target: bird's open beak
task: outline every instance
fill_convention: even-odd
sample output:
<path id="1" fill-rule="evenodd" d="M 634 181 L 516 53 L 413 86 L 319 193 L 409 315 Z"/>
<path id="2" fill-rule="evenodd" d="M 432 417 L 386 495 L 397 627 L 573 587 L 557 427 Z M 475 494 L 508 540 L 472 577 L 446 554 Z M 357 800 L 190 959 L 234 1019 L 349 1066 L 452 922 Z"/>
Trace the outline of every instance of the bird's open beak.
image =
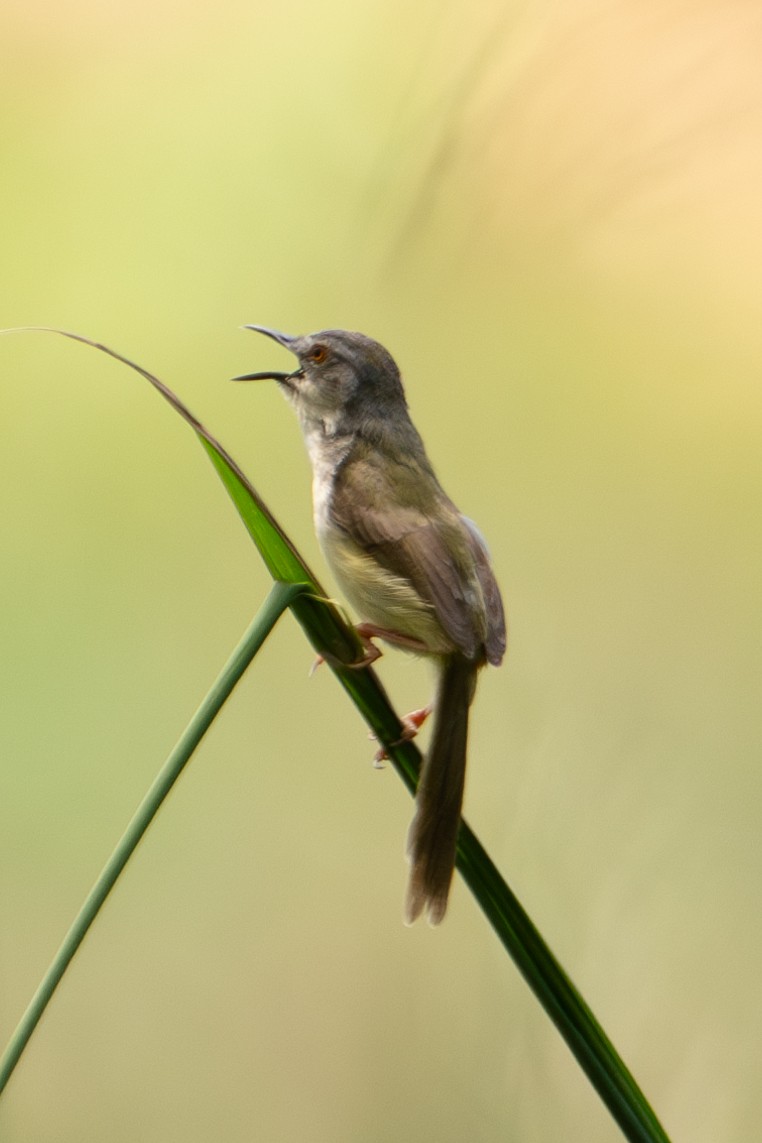
<path id="1" fill-rule="evenodd" d="M 245 381 L 271 379 L 287 385 L 293 377 L 301 375 L 302 370 L 297 370 L 291 373 L 271 371 L 257 372 L 233 377 L 232 381 Z M 293 343 L 297 338 L 275 330 L 252 324 L 247 324 L 241 328 L 259 332 L 271 338 L 293 352 Z"/>

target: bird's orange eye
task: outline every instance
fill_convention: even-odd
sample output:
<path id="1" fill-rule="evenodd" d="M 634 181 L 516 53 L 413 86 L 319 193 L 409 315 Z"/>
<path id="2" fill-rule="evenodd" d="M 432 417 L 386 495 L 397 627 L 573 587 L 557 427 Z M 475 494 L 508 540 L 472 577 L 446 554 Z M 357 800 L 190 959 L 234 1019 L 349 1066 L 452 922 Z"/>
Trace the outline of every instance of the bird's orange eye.
<path id="1" fill-rule="evenodd" d="M 312 361 L 317 364 L 323 363 L 326 359 L 328 355 L 328 352 L 325 346 L 319 345 L 310 352 L 309 356 Z"/>

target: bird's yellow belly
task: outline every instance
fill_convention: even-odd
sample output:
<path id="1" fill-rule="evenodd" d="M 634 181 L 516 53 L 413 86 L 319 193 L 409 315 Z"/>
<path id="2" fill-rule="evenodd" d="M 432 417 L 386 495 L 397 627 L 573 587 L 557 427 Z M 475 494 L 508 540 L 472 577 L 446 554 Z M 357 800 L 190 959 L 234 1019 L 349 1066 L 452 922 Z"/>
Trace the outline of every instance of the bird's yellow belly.
<path id="1" fill-rule="evenodd" d="M 410 637 L 422 643 L 430 654 L 445 654 L 450 652 L 455 648 L 440 624 L 432 605 L 422 599 L 409 581 L 391 573 L 345 535 L 333 529 L 319 529 L 318 536 L 326 559 L 344 595 L 361 619 L 392 632 Z"/>

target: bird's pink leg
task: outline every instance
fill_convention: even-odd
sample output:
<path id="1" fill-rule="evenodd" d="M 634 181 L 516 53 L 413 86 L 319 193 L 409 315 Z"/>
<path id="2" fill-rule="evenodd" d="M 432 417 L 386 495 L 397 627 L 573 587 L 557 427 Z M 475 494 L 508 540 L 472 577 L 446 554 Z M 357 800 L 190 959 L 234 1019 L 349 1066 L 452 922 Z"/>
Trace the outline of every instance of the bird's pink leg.
<path id="1" fill-rule="evenodd" d="M 389 643 L 410 650 L 425 653 L 429 649 L 422 641 L 406 635 L 383 628 L 367 622 L 363 622 L 357 625 L 355 629 L 364 643 L 368 643 L 375 638 L 380 638 Z"/>
<path id="2" fill-rule="evenodd" d="M 353 669 L 365 669 L 382 656 L 382 651 L 373 643 L 373 639 L 380 638 L 389 643 L 411 651 L 425 653 L 427 649 L 423 642 L 414 638 L 366 622 L 362 622 L 354 627 L 363 645 L 364 654 L 362 659 L 354 663 L 340 663 L 339 665 Z M 311 666 L 310 677 L 325 660 L 326 656 L 318 655 Z"/>
<path id="3" fill-rule="evenodd" d="M 420 728 L 431 713 L 433 708 L 432 703 L 425 707 L 411 712 L 401 718 L 403 730 L 399 739 L 390 744 L 393 748 L 413 739 L 417 734 Z M 377 768 L 382 768 L 384 761 L 388 759 L 387 749 L 381 746 L 374 756 L 373 763 Z M 371 739 L 376 736 L 370 735 Z"/>
<path id="4" fill-rule="evenodd" d="M 340 665 L 354 669 L 365 669 L 382 656 L 381 650 L 373 643 L 373 639 L 380 638 L 389 643 L 408 650 L 424 653 L 428 650 L 423 642 L 412 637 L 366 622 L 362 622 L 354 627 L 362 642 L 365 654 L 362 659 L 355 663 Z M 401 719 L 403 729 L 400 738 L 390 745 L 396 746 L 413 739 L 432 711 L 432 704 L 411 712 Z M 381 767 L 388 756 L 385 748 L 381 746 L 374 757 L 374 765 Z M 310 670 L 310 676 L 327 659 L 324 655 L 318 655 L 314 661 Z"/>

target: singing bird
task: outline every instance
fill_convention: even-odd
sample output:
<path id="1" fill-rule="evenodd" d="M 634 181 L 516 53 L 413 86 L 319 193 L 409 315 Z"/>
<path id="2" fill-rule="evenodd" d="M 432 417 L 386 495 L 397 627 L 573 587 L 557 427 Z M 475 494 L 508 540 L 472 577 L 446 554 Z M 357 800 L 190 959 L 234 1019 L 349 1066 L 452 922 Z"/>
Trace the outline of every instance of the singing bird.
<path id="1" fill-rule="evenodd" d="M 455 858 L 465 779 L 468 717 L 479 669 L 487 663 L 499 666 L 507 644 L 504 610 L 484 540 L 475 525 L 458 511 L 439 483 L 409 414 L 399 370 L 391 355 L 380 343 L 360 333 L 334 329 L 295 337 L 254 324 L 247 327 L 271 338 L 297 356 L 298 368 L 289 373 L 269 371 L 247 374 L 234 380 L 274 379 L 297 413 L 312 466 L 314 525 L 323 553 L 344 595 L 363 621 L 358 629 L 366 637 L 375 637 L 433 659 L 437 673 L 432 740 L 423 763 L 408 840 L 410 872 L 404 917 L 409 924 L 425 911 L 431 924 L 438 924 L 445 914 Z"/>

